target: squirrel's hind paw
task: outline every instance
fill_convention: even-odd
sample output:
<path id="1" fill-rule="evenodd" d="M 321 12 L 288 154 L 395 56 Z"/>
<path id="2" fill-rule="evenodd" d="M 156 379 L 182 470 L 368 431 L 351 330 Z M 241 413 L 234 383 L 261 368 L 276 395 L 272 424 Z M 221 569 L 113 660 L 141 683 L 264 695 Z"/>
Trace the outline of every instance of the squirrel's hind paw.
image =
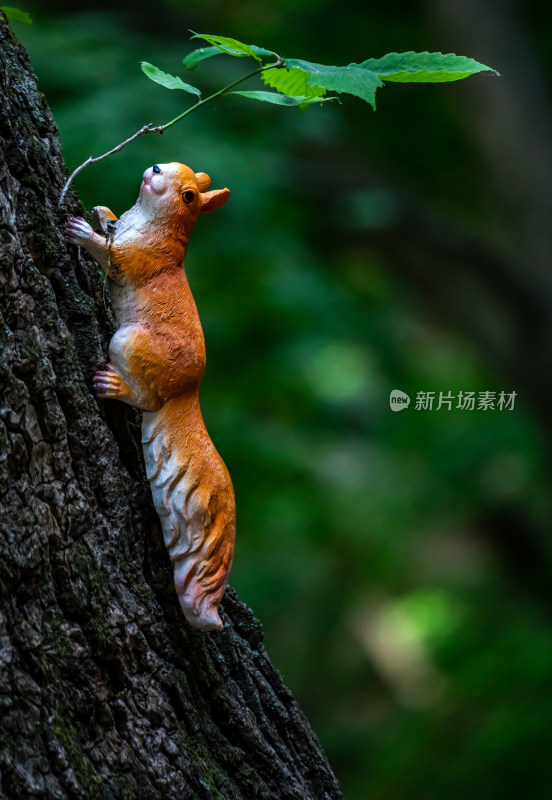
<path id="1" fill-rule="evenodd" d="M 107 369 L 96 373 L 93 380 L 93 384 L 97 397 L 104 399 L 116 399 L 128 402 L 135 399 L 135 395 L 128 385 L 118 374 L 113 368 L 111 364 L 107 364 Z"/>

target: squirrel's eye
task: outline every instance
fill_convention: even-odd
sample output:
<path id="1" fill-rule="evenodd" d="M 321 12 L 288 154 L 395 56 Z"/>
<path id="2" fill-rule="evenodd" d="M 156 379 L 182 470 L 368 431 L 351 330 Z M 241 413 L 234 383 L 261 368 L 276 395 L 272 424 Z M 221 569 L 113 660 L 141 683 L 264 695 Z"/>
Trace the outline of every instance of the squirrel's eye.
<path id="1" fill-rule="evenodd" d="M 153 172 L 157 174 L 161 172 L 161 170 L 159 166 L 158 165 L 154 165 L 153 168 Z"/>
<path id="2" fill-rule="evenodd" d="M 190 190 L 183 192 L 182 197 L 183 201 L 187 204 L 191 204 L 195 198 L 195 195 L 193 191 Z"/>

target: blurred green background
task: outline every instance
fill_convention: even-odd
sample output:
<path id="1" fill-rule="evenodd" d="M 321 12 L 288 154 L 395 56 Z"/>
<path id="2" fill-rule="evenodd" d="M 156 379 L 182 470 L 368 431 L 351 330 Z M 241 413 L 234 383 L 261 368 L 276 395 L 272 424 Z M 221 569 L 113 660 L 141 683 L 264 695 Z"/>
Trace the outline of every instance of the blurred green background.
<path id="1" fill-rule="evenodd" d="M 143 171 L 151 163 L 178 160 L 211 175 L 213 188 L 230 187 L 229 205 L 198 222 L 185 264 L 205 330 L 208 362 L 201 398 L 207 426 L 233 477 L 238 503 L 238 540 L 231 582 L 263 623 L 268 651 L 312 723 L 341 782 L 346 800 L 550 799 L 550 745 L 552 730 L 552 585 L 549 537 L 552 370 L 552 288 L 550 219 L 552 210 L 551 7 L 519 0 L 452 0 L 361 5 L 320 0 L 161 0 L 140 7 L 134 2 L 54 2 L 26 5 L 34 24 L 13 23 L 52 107 L 69 168 L 111 148 L 147 122 L 166 123 L 194 100 L 156 85 L 143 76 L 137 63 L 144 59 L 173 74 L 182 74 L 181 58 L 193 48 L 188 30 L 233 36 L 287 55 L 336 65 L 409 49 L 454 51 L 487 63 L 502 73 L 438 86 L 389 84 L 378 93 L 378 113 L 353 98 L 300 111 L 226 97 L 160 136 L 144 137 L 108 161 L 89 167 L 74 184 L 87 208 L 104 203 L 120 214 L 134 203 Z M 418 391 L 452 392 L 517 391 L 513 411 L 415 410 Z M 213 91 L 252 68 L 248 62 L 220 55 L 183 78 Z M 388 393 L 398 387 L 413 398 L 408 410 L 392 413 Z"/>

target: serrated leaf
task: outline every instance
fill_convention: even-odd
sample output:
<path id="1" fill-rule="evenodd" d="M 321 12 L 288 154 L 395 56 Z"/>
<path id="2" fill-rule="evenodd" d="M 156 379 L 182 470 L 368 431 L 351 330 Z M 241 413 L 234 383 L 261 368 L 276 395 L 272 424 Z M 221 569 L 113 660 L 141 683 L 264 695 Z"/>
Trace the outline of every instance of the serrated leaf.
<path id="1" fill-rule="evenodd" d="M 496 71 L 470 58 L 453 54 L 408 51 L 403 53 L 389 53 L 378 59 L 368 59 L 359 65 L 363 69 L 367 69 L 376 74 L 385 81 L 400 82 L 446 82 L 459 80 L 479 72 L 489 71 L 499 75 Z"/>
<path id="2" fill-rule="evenodd" d="M 189 70 L 193 70 L 202 61 L 217 55 L 223 55 L 225 54 L 238 56 L 243 54 L 228 48 L 224 50 L 216 46 L 208 46 L 210 47 L 201 48 L 191 52 L 183 59 L 182 64 Z M 272 51 L 266 49 L 255 45 L 248 45 L 257 56 L 264 57 L 277 57 L 277 54 Z"/>
<path id="3" fill-rule="evenodd" d="M 264 71 L 261 76 L 264 83 L 289 96 L 324 96 L 327 90 L 311 84 L 307 86 L 307 79 L 310 75 L 303 70 L 296 68 L 289 69 L 279 68 L 275 68 Z"/>
<path id="4" fill-rule="evenodd" d="M 305 61 L 301 59 L 285 59 L 288 67 L 295 67 L 308 74 L 306 81 L 308 91 L 314 86 L 341 93 L 348 93 L 359 97 L 369 103 L 375 108 L 375 94 L 377 89 L 383 85 L 382 80 L 374 72 L 353 63 L 343 67 L 329 66 Z"/>
<path id="5" fill-rule="evenodd" d="M 297 106 L 304 107 L 316 103 L 326 102 L 336 99 L 332 97 L 326 98 L 318 96 L 290 96 L 276 92 L 258 91 L 252 91 L 245 90 L 241 91 L 233 91 L 228 93 L 246 97 L 264 102 L 287 106 Z"/>
<path id="6" fill-rule="evenodd" d="M 142 71 L 153 81 L 169 89 L 179 89 L 196 95 L 201 99 L 201 93 L 199 89 L 184 82 L 178 76 L 173 76 L 162 71 L 153 65 L 147 62 L 141 62 Z"/>
<path id="7" fill-rule="evenodd" d="M 33 22 L 28 12 L 22 11 L 21 9 L 7 6 L 2 6 L 0 8 L 4 13 L 9 20 L 14 20 L 30 24 Z"/>
<path id="8" fill-rule="evenodd" d="M 240 57 L 252 57 L 261 64 L 261 59 L 257 55 L 251 46 L 232 38 L 228 37 L 213 35 L 194 34 L 191 38 L 200 38 L 215 46 L 227 54 Z"/>

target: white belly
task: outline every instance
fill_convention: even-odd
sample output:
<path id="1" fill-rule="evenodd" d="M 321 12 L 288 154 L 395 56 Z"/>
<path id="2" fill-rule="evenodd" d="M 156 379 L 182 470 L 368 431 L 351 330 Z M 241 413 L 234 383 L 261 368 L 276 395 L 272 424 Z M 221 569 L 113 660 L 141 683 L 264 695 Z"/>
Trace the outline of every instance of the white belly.
<path id="1" fill-rule="evenodd" d="M 128 287 L 124 285 L 120 286 L 112 282 L 110 284 L 110 293 L 112 301 L 112 307 L 116 318 L 117 324 L 119 328 L 126 325 L 131 325 L 137 321 L 137 311 L 134 292 Z"/>
<path id="2" fill-rule="evenodd" d="M 109 347 L 109 362 L 114 365 L 125 380 L 129 377 L 127 373 L 127 355 L 128 351 L 126 347 L 130 339 L 135 334 L 135 327 L 132 325 L 125 325 L 118 329 L 112 338 Z"/>

